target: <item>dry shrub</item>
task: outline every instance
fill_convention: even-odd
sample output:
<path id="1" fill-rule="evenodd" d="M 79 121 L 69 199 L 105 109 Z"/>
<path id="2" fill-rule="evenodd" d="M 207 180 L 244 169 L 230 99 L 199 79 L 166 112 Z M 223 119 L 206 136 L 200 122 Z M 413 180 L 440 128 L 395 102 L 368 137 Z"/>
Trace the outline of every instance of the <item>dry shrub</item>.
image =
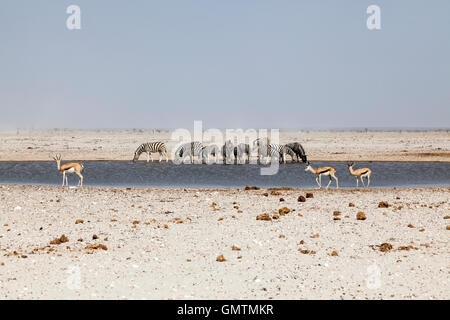
<path id="1" fill-rule="evenodd" d="M 273 190 L 270 192 L 270 195 L 278 196 L 281 195 L 281 192 L 280 192 Z"/>
<path id="2" fill-rule="evenodd" d="M 80 224 L 84 223 L 84 220 L 80 219 L 77 219 L 75 222 L 75 224 Z"/>
<path id="3" fill-rule="evenodd" d="M 298 198 L 298 202 L 306 202 L 306 198 L 304 196 L 300 195 Z"/>
<path id="4" fill-rule="evenodd" d="M 351 207 L 355 207 L 355 204 L 351 202 L 350 202 L 348 206 Z"/>
<path id="5" fill-rule="evenodd" d="M 306 198 L 314 198 L 313 193 L 306 193 Z"/>
<path id="6" fill-rule="evenodd" d="M 335 250 L 331 252 L 330 256 L 338 256 L 338 252 Z"/>
<path id="7" fill-rule="evenodd" d="M 333 214 L 333 216 L 337 216 L 341 215 L 341 212 L 339 211 L 334 211 Z"/>
<path id="8" fill-rule="evenodd" d="M 245 190 L 260 190 L 260 188 L 256 186 L 250 186 L 246 185 L 244 189 Z"/>
<path id="9" fill-rule="evenodd" d="M 232 247 L 233 252 L 234 251 L 239 251 L 242 250 L 238 247 L 234 245 Z"/>

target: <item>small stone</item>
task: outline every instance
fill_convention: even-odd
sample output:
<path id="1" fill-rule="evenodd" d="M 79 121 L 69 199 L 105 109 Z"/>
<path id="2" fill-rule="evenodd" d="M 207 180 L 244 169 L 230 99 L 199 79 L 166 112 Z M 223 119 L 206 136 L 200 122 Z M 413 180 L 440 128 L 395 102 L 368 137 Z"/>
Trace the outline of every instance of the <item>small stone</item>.
<path id="1" fill-rule="evenodd" d="M 222 254 L 218 256 L 217 255 L 216 261 L 219 262 L 223 262 L 227 261 L 223 255 Z"/>
<path id="2" fill-rule="evenodd" d="M 367 218 L 365 214 L 363 214 L 365 213 L 361 211 L 359 212 L 358 212 L 356 217 L 358 221 L 359 220 L 366 220 Z"/>

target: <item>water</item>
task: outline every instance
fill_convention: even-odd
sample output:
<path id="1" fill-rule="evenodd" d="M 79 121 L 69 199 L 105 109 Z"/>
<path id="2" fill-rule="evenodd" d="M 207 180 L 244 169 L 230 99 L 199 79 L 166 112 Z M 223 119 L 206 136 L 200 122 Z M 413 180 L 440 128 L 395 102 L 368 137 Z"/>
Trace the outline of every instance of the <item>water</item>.
<path id="1" fill-rule="evenodd" d="M 280 165 L 279 171 L 276 175 L 266 176 L 260 175 L 260 166 L 255 164 L 237 165 L 225 165 L 217 164 L 213 165 L 189 164 L 176 165 L 171 162 L 153 163 L 140 162 L 136 163 L 121 161 L 96 161 L 94 162 L 84 162 L 84 185 L 91 186 L 142 187 L 232 188 L 241 188 L 246 185 L 252 185 L 262 187 L 286 187 L 306 188 L 317 187 L 314 174 L 304 171 L 306 164 L 290 163 Z M 450 186 L 450 163 L 430 162 L 373 162 L 369 163 L 359 162 L 354 168 L 367 167 L 372 169 L 371 187 L 423 187 Z M 63 176 L 57 171 L 56 162 L 0 162 L 0 184 L 47 185 L 61 185 Z M 330 165 L 335 167 L 340 187 L 354 187 L 356 182 L 354 177 L 350 175 L 346 163 L 342 162 L 313 162 L 313 168 Z M 69 184 L 75 186 L 78 182 L 78 176 L 69 174 Z M 329 177 L 322 177 L 322 185 L 326 187 Z M 334 179 L 330 187 L 336 187 Z"/>

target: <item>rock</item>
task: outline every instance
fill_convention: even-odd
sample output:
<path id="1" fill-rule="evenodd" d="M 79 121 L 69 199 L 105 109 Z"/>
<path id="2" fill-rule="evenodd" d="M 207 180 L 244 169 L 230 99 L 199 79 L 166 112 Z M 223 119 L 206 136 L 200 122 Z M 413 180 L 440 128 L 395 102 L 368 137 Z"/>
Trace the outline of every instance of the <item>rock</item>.
<path id="1" fill-rule="evenodd" d="M 280 202 L 284 202 L 286 200 L 284 198 L 280 198 L 279 200 Z"/>
<path id="2" fill-rule="evenodd" d="M 388 208 L 390 206 L 388 202 L 384 201 L 380 201 L 382 202 L 379 202 L 378 208 Z"/>
<path id="3" fill-rule="evenodd" d="M 388 252 L 393 249 L 393 246 L 391 244 L 387 243 L 382 243 L 380 246 L 380 251 L 384 252 Z"/>
<path id="4" fill-rule="evenodd" d="M 256 220 L 269 221 L 273 220 L 272 219 L 269 215 L 270 214 L 265 213 L 264 214 L 258 215 L 256 218 Z"/>
<path id="5" fill-rule="evenodd" d="M 351 207 L 355 207 L 355 204 L 354 204 L 350 202 L 348 206 Z"/>
<path id="6" fill-rule="evenodd" d="M 283 207 L 278 210 L 278 211 L 281 216 L 283 216 L 288 213 L 292 211 L 290 209 L 286 207 Z"/>
<path id="7" fill-rule="evenodd" d="M 331 252 L 330 256 L 338 256 L 338 252 L 335 250 Z"/>
<path id="8" fill-rule="evenodd" d="M 411 228 L 415 228 L 414 225 L 410 224 L 408 224 L 408 227 Z"/>
<path id="9" fill-rule="evenodd" d="M 450 230 L 450 225 L 447 225 L 446 228 L 446 230 Z"/>
<path id="10" fill-rule="evenodd" d="M 239 251 L 242 250 L 238 247 L 233 245 L 232 248 L 233 251 Z"/>
<path id="11" fill-rule="evenodd" d="M 341 215 L 341 212 L 339 211 L 334 211 L 333 214 L 333 216 L 337 216 Z"/>
<path id="12" fill-rule="evenodd" d="M 88 245 L 84 248 L 87 250 L 97 250 L 101 249 L 106 251 L 107 250 L 108 250 L 107 246 L 102 244 L 90 244 L 92 245 Z"/>
<path id="13" fill-rule="evenodd" d="M 98 238 L 98 237 L 95 233 L 92 237 L 93 240 L 97 240 Z"/>
<path id="14" fill-rule="evenodd" d="M 359 220 L 366 220 L 367 218 L 365 214 L 363 214 L 365 213 L 361 211 L 359 212 L 358 212 L 356 217 L 358 221 Z"/>
<path id="15" fill-rule="evenodd" d="M 216 261 L 219 262 L 223 262 L 227 261 L 222 253 L 221 255 L 217 256 Z"/>
<path id="16" fill-rule="evenodd" d="M 274 214 L 272 217 L 272 219 L 277 220 L 279 219 L 279 215 L 278 214 Z"/>
<path id="17" fill-rule="evenodd" d="M 50 240 L 50 244 L 54 245 L 58 245 L 62 243 L 65 243 L 69 241 L 69 239 L 63 234 L 61 237 L 53 239 L 51 242 Z"/>
<path id="18" fill-rule="evenodd" d="M 84 223 L 84 220 L 80 219 L 77 219 L 75 222 L 75 224 L 80 224 Z"/>
<path id="19" fill-rule="evenodd" d="M 300 195 L 298 198 L 298 202 L 306 202 L 306 198 L 304 196 Z"/>

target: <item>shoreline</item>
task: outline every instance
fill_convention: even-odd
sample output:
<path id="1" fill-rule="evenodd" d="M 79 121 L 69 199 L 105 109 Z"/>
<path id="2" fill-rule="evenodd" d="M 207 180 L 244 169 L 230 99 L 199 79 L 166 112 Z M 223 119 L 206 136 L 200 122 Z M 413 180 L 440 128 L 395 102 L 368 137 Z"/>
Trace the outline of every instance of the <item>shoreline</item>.
<path id="1" fill-rule="evenodd" d="M 356 131 L 283 131 L 279 133 L 280 144 L 298 141 L 304 146 L 309 161 L 352 161 L 357 162 L 384 161 L 407 162 L 450 162 L 450 134 L 448 130 L 439 131 L 370 131 L 366 132 Z M 63 161 L 80 161 L 131 161 L 135 150 L 141 143 L 151 141 L 161 141 L 166 143 L 169 153 L 169 160 L 172 160 L 171 150 L 175 147 L 175 142 L 171 140 L 171 132 L 154 130 L 131 131 L 121 130 L 41 130 L 37 131 L 27 131 L 16 133 L 0 132 L 0 161 L 51 161 L 53 155 L 57 153 L 62 154 Z M 155 154 L 153 159 L 158 160 L 160 155 Z"/>

